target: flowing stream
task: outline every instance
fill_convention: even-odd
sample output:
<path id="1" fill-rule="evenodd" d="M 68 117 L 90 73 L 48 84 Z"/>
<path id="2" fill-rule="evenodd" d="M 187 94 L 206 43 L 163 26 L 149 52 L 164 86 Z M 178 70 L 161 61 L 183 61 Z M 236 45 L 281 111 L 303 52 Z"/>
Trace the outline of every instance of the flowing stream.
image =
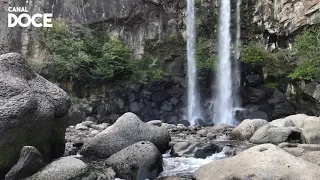
<path id="1" fill-rule="evenodd" d="M 220 6 L 219 26 L 218 45 L 218 65 L 217 69 L 216 78 L 217 90 L 215 96 L 214 110 L 214 114 L 213 119 L 216 126 L 223 123 L 231 125 L 235 124 L 234 123 L 233 108 L 233 98 L 232 94 L 233 92 L 233 88 L 232 67 L 230 59 L 231 59 L 230 54 L 231 36 L 230 29 L 230 25 L 231 7 L 230 0 L 222 0 Z"/>
<path id="2" fill-rule="evenodd" d="M 224 152 L 220 152 L 220 153 L 213 154 L 213 155 L 204 159 L 189 157 L 171 157 L 167 154 L 164 154 L 163 165 L 164 170 L 160 175 L 160 177 L 167 177 L 171 176 L 182 177 L 191 177 L 194 172 L 199 168 L 204 165 L 219 159 L 225 158 L 226 156 Z"/>
<path id="3" fill-rule="evenodd" d="M 196 59 L 195 54 L 196 48 L 195 50 L 196 38 L 195 17 L 195 0 L 188 0 L 187 3 L 187 49 L 188 71 L 188 117 L 187 117 L 191 125 L 194 125 L 196 122 L 196 118 L 200 118 L 201 112 L 200 102 L 198 89 L 197 86 L 197 80 L 198 82 L 197 76 Z"/>

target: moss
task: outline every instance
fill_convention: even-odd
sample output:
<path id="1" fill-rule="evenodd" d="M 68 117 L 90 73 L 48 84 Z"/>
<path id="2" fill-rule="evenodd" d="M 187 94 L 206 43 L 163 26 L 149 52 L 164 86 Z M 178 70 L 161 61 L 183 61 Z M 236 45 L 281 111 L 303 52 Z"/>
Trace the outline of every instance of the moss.
<path id="1" fill-rule="evenodd" d="M 185 42 L 182 36 L 174 34 L 170 36 L 165 38 L 160 41 L 154 40 L 147 40 L 144 45 L 145 54 L 158 59 L 161 61 L 167 60 L 172 55 L 176 55 L 180 53 L 181 53 L 183 47 L 185 47 Z"/>
<path id="2" fill-rule="evenodd" d="M 210 39 L 209 40 L 205 38 L 199 38 L 199 40 L 197 42 L 197 48 L 196 55 L 197 63 L 197 67 L 199 71 L 214 71 L 216 67 L 217 60 L 216 56 L 213 51 L 213 45 Z"/>
<path id="3" fill-rule="evenodd" d="M 277 83 L 279 82 L 267 82 L 264 86 L 269 88 L 273 88 L 273 89 L 277 88 L 279 84 Z"/>

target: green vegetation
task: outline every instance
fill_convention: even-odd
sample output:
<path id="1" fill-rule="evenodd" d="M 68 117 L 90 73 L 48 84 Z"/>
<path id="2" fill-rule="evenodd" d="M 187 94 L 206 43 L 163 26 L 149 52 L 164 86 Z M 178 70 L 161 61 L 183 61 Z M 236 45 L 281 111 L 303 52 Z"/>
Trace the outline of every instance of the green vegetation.
<path id="1" fill-rule="evenodd" d="M 197 67 L 199 71 L 213 71 L 216 67 L 216 57 L 214 53 L 212 51 L 212 46 L 211 41 L 203 38 L 200 38 L 197 43 L 196 60 L 197 58 Z"/>
<path id="2" fill-rule="evenodd" d="M 142 59 L 135 64 L 135 69 L 136 69 L 135 73 L 132 78 L 133 78 L 133 81 L 143 83 L 147 83 L 150 79 L 154 80 L 158 80 L 162 78 L 164 76 L 164 72 L 162 69 L 160 64 L 158 60 L 155 59 L 148 55 L 145 55 Z"/>
<path id="3" fill-rule="evenodd" d="M 244 47 L 242 53 L 242 61 L 245 63 L 252 64 L 256 65 L 262 63 L 266 63 L 269 61 L 273 59 L 273 58 L 272 54 L 268 52 L 264 49 L 263 45 L 259 44 L 250 43 L 249 45 L 245 46 Z"/>
<path id="4" fill-rule="evenodd" d="M 293 47 L 297 52 L 297 57 L 300 62 L 301 62 L 295 70 L 294 72 L 289 75 L 290 78 L 297 79 L 304 79 L 308 80 L 313 79 L 319 77 L 320 73 L 320 28 L 315 28 L 308 30 L 303 33 L 302 34 L 297 36 L 296 39 L 295 44 L 294 42 Z"/>
<path id="5" fill-rule="evenodd" d="M 287 76 L 293 79 L 311 80 L 320 76 L 320 28 L 315 28 L 306 31 L 296 37 L 295 41 L 291 50 L 281 50 L 281 49 L 274 53 L 269 52 L 265 50 L 261 44 L 257 44 L 251 43 L 244 47 L 242 53 L 242 60 L 243 62 L 257 66 L 263 66 L 265 73 L 276 78 L 279 77 Z"/>
<path id="6" fill-rule="evenodd" d="M 95 32 L 88 27 L 81 25 L 77 25 L 69 26 L 62 22 L 55 21 L 53 24 L 53 28 L 43 28 L 41 31 L 41 40 L 42 46 L 46 49 L 47 53 L 44 67 L 35 69 L 40 74 L 53 81 L 59 81 L 69 79 L 75 81 L 87 82 L 108 81 L 123 80 L 145 82 L 153 78 L 160 78 L 163 73 L 160 64 L 151 62 L 149 59 L 135 60 L 133 59 L 131 50 L 118 39 L 108 37 L 102 33 Z"/>

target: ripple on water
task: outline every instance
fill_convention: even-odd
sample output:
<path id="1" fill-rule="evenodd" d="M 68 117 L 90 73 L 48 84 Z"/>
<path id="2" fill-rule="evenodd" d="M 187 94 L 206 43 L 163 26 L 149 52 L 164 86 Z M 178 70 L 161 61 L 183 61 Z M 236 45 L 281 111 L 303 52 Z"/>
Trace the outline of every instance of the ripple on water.
<path id="1" fill-rule="evenodd" d="M 189 157 L 171 157 L 167 154 L 163 155 L 164 156 L 163 161 L 163 166 L 164 170 L 160 175 L 160 177 L 164 177 L 173 176 L 179 177 L 190 178 L 195 171 L 200 167 L 204 165 L 219 159 L 225 158 L 226 156 L 223 150 L 222 152 L 214 154 L 211 156 L 204 159 Z"/>

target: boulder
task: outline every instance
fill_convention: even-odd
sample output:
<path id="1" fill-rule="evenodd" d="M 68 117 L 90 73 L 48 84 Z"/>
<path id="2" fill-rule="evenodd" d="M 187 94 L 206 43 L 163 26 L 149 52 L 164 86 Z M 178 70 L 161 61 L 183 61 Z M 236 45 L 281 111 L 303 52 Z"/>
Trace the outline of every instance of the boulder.
<path id="1" fill-rule="evenodd" d="M 261 119 L 247 119 L 243 121 L 237 127 L 233 129 L 231 133 L 231 137 L 235 139 L 245 140 L 249 140 L 256 131 L 261 127 L 269 123 L 265 120 Z"/>
<path id="2" fill-rule="evenodd" d="M 159 149 L 161 153 L 165 153 L 169 148 L 169 143 L 171 139 L 169 134 L 165 127 L 159 127 L 142 122 L 135 114 L 129 112 L 121 116 L 114 124 L 103 131 L 87 142 L 83 147 L 81 153 L 86 156 L 101 158 L 107 158 L 113 154 L 131 145 L 140 141 L 150 141 Z"/>
<path id="3" fill-rule="evenodd" d="M 207 128 L 208 133 L 210 132 L 215 134 L 224 133 L 225 133 L 232 130 L 234 127 L 235 126 L 231 126 L 224 123 L 223 123 L 221 124 L 220 124 L 216 126 L 214 126 Z"/>
<path id="4" fill-rule="evenodd" d="M 201 158 L 205 158 L 212 155 L 213 154 L 221 152 L 223 148 L 220 146 L 212 143 L 208 143 L 190 142 L 177 142 L 179 143 L 175 143 L 172 148 L 170 153 L 172 156 L 179 157 L 190 157 Z"/>
<path id="5" fill-rule="evenodd" d="M 301 129 L 302 133 L 302 141 L 307 144 L 320 144 L 320 118 L 318 117 L 312 116 L 308 116 L 304 114 L 299 114 L 295 115 L 289 116 L 283 119 L 273 120 L 270 124 L 275 126 L 282 127 L 295 127 Z"/>
<path id="6" fill-rule="evenodd" d="M 141 108 L 140 107 L 138 103 L 136 102 L 132 102 L 129 106 L 129 111 L 134 112 L 134 113 L 139 112 Z"/>
<path id="7" fill-rule="evenodd" d="M 20 150 L 26 145 L 33 146 L 39 150 L 43 156 L 45 162 L 63 155 L 65 147 L 65 140 L 66 119 L 70 103 L 69 97 L 63 90 L 43 78 L 30 69 L 25 59 L 20 55 L 16 53 L 9 53 L 0 56 L 0 138 L 0 177 L 4 177 L 7 172 L 15 165 L 19 158 Z"/>
<path id="8" fill-rule="evenodd" d="M 72 157 L 64 157 L 52 162 L 35 174 L 28 178 L 25 179 L 28 180 L 73 180 L 78 178 L 79 179 L 88 175 L 88 168 L 87 164 L 80 160 L 76 158 Z"/>
<path id="9" fill-rule="evenodd" d="M 245 76 L 244 80 L 246 84 L 246 86 L 251 87 L 253 87 L 261 84 L 262 82 L 262 78 L 258 75 L 254 74 L 250 74 L 250 75 Z"/>
<path id="10" fill-rule="evenodd" d="M 162 164 L 162 155 L 155 145 L 150 142 L 146 141 L 142 141 L 125 148 L 109 157 L 106 162 L 106 164 L 111 166 L 115 171 L 120 178 L 128 180 L 135 180 L 154 179 L 161 173 L 163 169 Z"/>
<path id="11" fill-rule="evenodd" d="M 320 173 L 320 167 L 316 165 L 294 156 L 286 152 L 280 148 L 274 145 L 270 144 L 262 144 L 248 149 L 233 157 L 221 160 L 217 160 L 213 162 L 203 166 L 198 169 L 193 175 L 196 180 L 223 180 L 238 179 L 245 180 L 249 179 L 254 180 L 279 179 L 302 180 L 300 179 L 311 180 L 315 180 L 319 179 Z"/>
<path id="12" fill-rule="evenodd" d="M 249 87 L 246 92 L 247 92 L 247 96 L 249 100 L 250 103 L 254 104 L 265 101 L 267 97 L 267 93 L 263 90 L 262 89 Z"/>
<path id="13" fill-rule="evenodd" d="M 295 133 L 297 133 L 298 138 L 296 139 L 300 139 L 300 135 L 301 131 L 298 130 L 300 129 L 285 127 L 278 127 L 267 124 L 267 125 L 264 126 L 258 129 L 249 140 L 252 143 L 259 144 L 268 143 L 277 144 L 288 141 L 289 140 L 289 136 Z"/>
<path id="14" fill-rule="evenodd" d="M 24 178 L 28 177 L 32 175 L 42 168 L 44 165 L 43 160 L 41 156 L 41 153 L 35 148 L 31 146 L 24 146 L 21 151 L 19 160 L 16 165 L 12 167 L 10 171 L 6 174 L 5 179 L 8 180 L 20 180 Z"/>
<path id="15" fill-rule="evenodd" d="M 300 128 L 304 127 L 303 126 L 304 121 L 308 116 L 304 114 L 295 114 L 297 115 L 292 115 L 282 119 L 278 119 L 274 120 L 269 124 L 280 127 L 287 127 L 294 126 Z"/>
<path id="16" fill-rule="evenodd" d="M 255 111 L 257 112 L 253 112 L 244 116 L 246 117 L 244 118 L 249 119 L 262 119 L 269 120 L 268 115 L 266 112 L 262 111 Z"/>
<path id="17" fill-rule="evenodd" d="M 148 124 L 160 127 L 162 125 L 162 121 L 160 120 L 154 120 L 146 122 L 148 123 Z"/>
<path id="18" fill-rule="evenodd" d="M 318 117 L 313 116 L 309 116 L 309 117 L 305 119 L 303 125 L 302 130 L 303 142 L 307 144 L 320 144 L 320 118 Z"/>
<path id="19" fill-rule="evenodd" d="M 307 161 L 317 165 L 320 166 L 320 151 L 310 151 L 312 152 L 307 152 L 302 155 L 301 158 Z"/>

